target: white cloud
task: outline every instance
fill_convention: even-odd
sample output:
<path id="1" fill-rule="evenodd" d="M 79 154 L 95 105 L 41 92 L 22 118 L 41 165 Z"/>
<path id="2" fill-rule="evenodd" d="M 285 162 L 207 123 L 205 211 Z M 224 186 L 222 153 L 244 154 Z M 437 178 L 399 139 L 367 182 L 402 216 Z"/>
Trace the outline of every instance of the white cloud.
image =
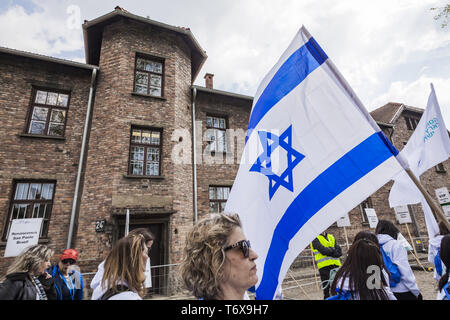
<path id="1" fill-rule="evenodd" d="M 388 91 L 379 96 L 371 102 L 372 105 L 381 106 L 389 102 L 399 102 L 409 106 L 412 106 L 425 109 L 431 89 L 430 88 L 430 83 L 433 83 L 439 104 L 440 104 L 442 114 L 447 127 L 450 128 L 450 78 L 433 78 L 425 75 L 413 82 L 401 81 L 393 82 L 389 88 Z"/>
<path id="2" fill-rule="evenodd" d="M 6 11 L 0 14 L 0 44 L 1 46 L 48 55 L 58 55 L 65 51 L 73 51 L 78 50 L 83 46 L 83 42 L 80 29 L 68 28 L 66 22 L 69 16 L 65 11 L 65 7 L 42 7 L 43 10 L 34 11 L 28 14 L 23 7 L 17 5 L 11 7 Z"/>

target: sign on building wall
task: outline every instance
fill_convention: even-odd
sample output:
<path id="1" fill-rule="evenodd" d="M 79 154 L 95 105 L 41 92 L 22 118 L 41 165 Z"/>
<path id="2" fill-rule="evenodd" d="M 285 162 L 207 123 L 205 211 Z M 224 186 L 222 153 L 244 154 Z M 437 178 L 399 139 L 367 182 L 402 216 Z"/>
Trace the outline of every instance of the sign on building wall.
<path id="1" fill-rule="evenodd" d="M 369 223 L 369 227 L 375 229 L 378 223 L 378 219 L 376 214 L 375 209 L 371 208 L 365 208 L 366 215 Z"/>
<path id="2" fill-rule="evenodd" d="M 407 205 L 403 205 L 405 206 L 400 206 L 394 207 L 394 209 L 396 216 L 397 219 L 400 224 L 408 223 L 412 223 L 412 222 L 408 207 Z"/>
<path id="3" fill-rule="evenodd" d="M 28 219 L 16 219 L 12 220 L 9 234 L 6 246 L 5 251 L 4 257 L 13 257 L 17 256 L 28 247 L 38 244 L 39 236 L 43 219 L 44 218 L 32 218 Z"/>
<path id="4" fill-rule="evenodd" d="M 348 213 L 346 214 L 342 217 L 335 222 L 337 222 L 337 226 L 340 227 L 349 227 L 351 226 L 349 217 Z"/>
<path id="5" fill-rule="evenodd" d="M 435 192 L 439 202 L 445 214 L 447 219 L 450 220 L 450 195 L 448 190 L 446 187 L 442 187 L 442 188 L 435 189 Z"/>

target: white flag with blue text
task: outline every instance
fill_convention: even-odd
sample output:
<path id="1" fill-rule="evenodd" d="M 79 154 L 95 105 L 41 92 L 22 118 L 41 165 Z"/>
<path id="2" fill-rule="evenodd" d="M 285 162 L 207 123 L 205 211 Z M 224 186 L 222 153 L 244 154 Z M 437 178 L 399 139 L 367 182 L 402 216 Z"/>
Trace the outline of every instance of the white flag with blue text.
<path id="1" fill-rule="evenodd" d="M 279 60 L 262 81 L 255 96 L 247 132 L 246 142 L 239 169 L 224 212 L 235 212 L 240 215 L 245 233 L 259 257 L 256 261 L 258 278 L 256 289 L 256 299 L 273 299 L 277 287 L 281 284 L 290 265 L 301 251 L 320 233 L 386 183 L 402 169 L 395 156 L 398 152 L 388 141 L 350 87 L 321 48 L 303 26 Z"/>
<path id="2" fill-rule="evenodd" d="M 431 84 L 431 92 L 428 99 L 427 106 L 409 140 L 398 156 L 406 160 L 412 173 L 418 178 L 426 171 L 431 168 L 446 160 L 450 157 L 450 138 L 442 116 L 433 85 Z M 391 207 L 409 204 L 413 204 L 421 202 L 423 208 L 428 234 L 430 238 L 434 237 L 439 231 L 438 225 L 427 202 L 417 187 L 409 177 L 406 172 L 401 172 L 395 179 L 389 195 L 389 202 Z"/>

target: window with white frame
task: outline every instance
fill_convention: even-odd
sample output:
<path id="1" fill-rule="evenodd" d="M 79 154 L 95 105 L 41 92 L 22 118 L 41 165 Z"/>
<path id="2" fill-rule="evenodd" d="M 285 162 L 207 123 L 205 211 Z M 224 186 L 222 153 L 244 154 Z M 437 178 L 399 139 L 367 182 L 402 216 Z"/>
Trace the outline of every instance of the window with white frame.
<path id="1" fill-rule="evenodd" d="M 4 242 L 7 240 L 11 224 L 14 219 L 39 218 L 43 218 L 43 221 L 39 237 L 47 237 L 48 228 L 53 204 L 55 188 L 55 181 L 38 181 L 32 180 L 17 181 L 14 183 L 14 187 L 7 223 L 3 237 Z"/>
<path id="2" fill-rule="evenodd" d="M 161 151 L 161 130 L 159 129 L 132 127 L 131 131 L 130 146 L 129 171 L 129 175 L 146 176 L 159 176 L 161 171 L 160 169 Z"/>
<path id="3" fill-rule="evenodd" d="M 208 144 L 207 147 L 207 151 L 212 152 L 225 153 L 227 150 L 227 146 L 226 131 L 227 127 L 226 122 L 227 124 L 226 118 L 222 117 L 210 116 L 206 116 L 206 139 Z"/>

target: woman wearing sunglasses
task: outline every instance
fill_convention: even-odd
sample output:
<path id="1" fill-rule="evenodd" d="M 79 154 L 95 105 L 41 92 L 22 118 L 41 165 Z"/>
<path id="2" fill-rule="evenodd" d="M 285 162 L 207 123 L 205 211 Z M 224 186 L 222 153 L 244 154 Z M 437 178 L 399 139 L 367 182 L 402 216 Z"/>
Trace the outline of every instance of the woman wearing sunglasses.
<path id="1" fill-rule="evenodd" d="M 203 220 L 194 225 L 187 237 L 184 252 L 184 259 L 180 266 L 182 277 L 187 288 L 199 299 L 212 300 L 242 300 L 247 290 L 256 284 L 258 279 L 255 261 L 258 256 L 250 247 L 250 243 L 243 234 L 241 223 L 237 214 L 231 215 L 221 214 L 212 218 Z"/>
<path id="2" fill-rule="evenodd" d="M 46 271 L 54 278 L 57 295 L 57 300 L 83 300 L 83 278 L 76 265 L 75 265 L 78 259 L 78 252 L 74 249 L 65 249 L 63 252 L 58 263 Z"/>

